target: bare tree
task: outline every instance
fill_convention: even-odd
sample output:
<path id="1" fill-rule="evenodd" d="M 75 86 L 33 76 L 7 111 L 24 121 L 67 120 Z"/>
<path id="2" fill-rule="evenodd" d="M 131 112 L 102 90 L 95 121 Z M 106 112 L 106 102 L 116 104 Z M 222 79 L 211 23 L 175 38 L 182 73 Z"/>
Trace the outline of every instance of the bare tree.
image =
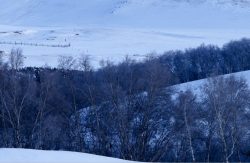
<path id="1" fill-rule="evenodd" d="M 15 75 L 10 75 L 5 82 L 5 87 L 3 87 L 0 91 L 0 99 L 3 106 L 3 111 L 0 116 L 4 118 L 11 126 L 14 132 L 14 146 L 17 147 L 23 147 L 25 143 L 24 142 L 23 128 L 24 122 L 24 115 L 27 110 L 26 111 L 28 102 L 29 103 L 34 92 L 35 86 L 30 75 L 24 78 L 20 78 L 20 79 Z"/>
<path id="2" fill-rule="evenodd" d="M 183 126 L 184 132 L 184 137 L 187 141 L 188 147 L 188 151 L 190 151 L 190 157 L 194 163 L 196 161 L 195 152 L 193 142 L 193 128 L 195 128 L 194 123 L 196 116 L 197 108 L 196 99 L 192 92 L 189 90 L 185 91 L 187 92 L 182 92 L 178 95 L 177 102 L 177 106 L 176 110 L 180 112 L 176 112 L 177 115 L 176 116 L 180 118 L 179 123 L 180 123 L 179 126 Z M 180 130 L 179 131 L 182 135 L 182 130 Z"/>
<path id="3" fill-rule="evenodd" d="M 85 72 L 88 72 L 92 70 L 93 69 L 91 65 L 91 63 L 90 56 L 88 55 L 82 54 L 78 59 L 79 69 Z"/>
<path id="4" fill-rule="evenodd" d="M 217 126 L 216 130 L 222 143 L 224 160 L 225 162 L 229 162 L 229 159 L 240 150 L 237 146 L 237 142 L 239 141 L 240 119 L 239 120 L 240 115 L 244 112 L 244 108 L 248 105 L 249 93 L 248 87 L 244 79 L 238 79 L 232 76 L 228 77 L 229 78 L 219 77 L 208 80 L 210 81 L 205 85 L 204 89 L 205 98 L 211 109 L 213 109 L 216 117 L 216 122 Z"/>
<path id="5" fill-rule="evenodd" d="M 22 49 L 18 48 L 16 49 L 12 49 L 10 54 L 9 57 L 9 63 L 12 70 L 17 70 L 21 68 L 22 68 L 22 67 L 24 63 L 24 57 Z"/>
<path id="6" fill-rule="evenodd" d="M 76 59 L 74 57 L 70 56 L 60 56 L 58 59 L 58 67 L 59 69 L 68 70 L 76 69 L 77 68 L 76 65 L 77 65 L 76 63 Z"/>
<path id="7" fill-rule="evenodd" d="M 52 79 L 54 74 L 53 73 L 49 73 L 46 71 L 42 73 L 44 74 L 38 74 L 36 75 L 40 75 L 36 77 L 39 78 L 39 86 L 38 93 L 39 93 L 37 101 L 37 105 L 36 109 L 35 116 L 32 127 L 31 138 L 33 141 L 33 147 L 37 149 L 42 149 L 42 147 L 44 144 L 44 135 L 45 133 L 43 131 L 44 125 L 44 121 L 46 117 L 46 113 L 48 110 L 48 102 L 51 91 L 53 91 L 54 82 L 55 81 L 50 79 Z"/>

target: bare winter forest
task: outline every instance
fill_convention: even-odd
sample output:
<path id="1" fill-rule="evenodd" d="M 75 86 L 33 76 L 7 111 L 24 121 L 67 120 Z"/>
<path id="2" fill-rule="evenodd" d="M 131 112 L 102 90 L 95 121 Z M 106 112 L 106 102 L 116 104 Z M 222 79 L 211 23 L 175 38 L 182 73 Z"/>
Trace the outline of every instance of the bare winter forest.
<path id="1" fill-rule="evenodd" d="M 250 0 L 0 0 L 0 163 L 97 163 L 102 162 L 117 163 L 152 162 L 250 162 Z"/>
<path id="2" fill-rule="evenodd" d="M 220 161 L 227 162 L 232 161 L 237 162 L 250 161 L 250 130 L 249 126 L 250 110 L 250 94 L 249 83 L 245 80 L 248 76 L 237 77 L 232 75 L 224 75 L 236 72 L 250 70 L 250 39 L 241 39 L 243 40 L 229 42 L 221 48 L 211 45 L 202 45 L 197 48 L 190 49 L 183 51 L 170 51 L 156 57 L 151 53 L 144 61 L 136 61 L 126 57 L 118 65 L 106 60 L 100 61 L 101 69 L 93 69 L 90 57 L 83 55 L 79 58 L 67 57 L 58 57 L 58 68 L 43 68 L 23 67 L 23 54 L 21 49 L 13 49 L 7 62 L 1 59 L 0 84 L 0 147 L 9 148 L 25 148 L 49 150 L 62 150 L 83 152 L 137 161 L 188 162 L 197 161 L 201 162 Z M 187 88 L 182 91 L 176 91 L 180 84 L 205 78 L 198 94 Z"/>

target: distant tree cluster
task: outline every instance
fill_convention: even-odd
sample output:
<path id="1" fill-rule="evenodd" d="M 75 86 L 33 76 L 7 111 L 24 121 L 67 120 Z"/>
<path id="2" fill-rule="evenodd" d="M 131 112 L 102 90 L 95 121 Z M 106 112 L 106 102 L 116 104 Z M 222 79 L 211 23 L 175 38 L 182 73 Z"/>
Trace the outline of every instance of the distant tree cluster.
<path id="1" fill-rule="evenodd" d="M 227 77 L 214 77 L 207 80 L 203 85 L 198 96 L 190 90 L 177 92 L 172 85 L 219 75 L 246 70 L 250 70 L 250 39 L 241 39 L 243 40 L 230 42 L 221 48 L 202 45 L 200 47 L 183 51 L 172 51 L 160 56 L 149 55 L 144 61 L 138 62 L 126 57 L 120 64 L 115 64 L 110 61 L 101 61 L 101 67 L 97 70 L 93 69 L 90 58 L 84 54 L 80 58 L 66 57 L 59 57 L 58 62 L 58 68 L 23 68 L 23 55 L 21 49 L 13 49 L 6 64 L 1 57 L 0 59 L 0 147 L 28 148 L 50 150 L 66 150 L 91 153 L 138 161 L 189 162 L 193 161 L 206 162 L 214 161 L 237 162 L 250 161 L 250 148 L 249 144 L 250 138 L 250 90 L 245 80 L 231 76 Z"/>
<path id="2" fill-rule="evenodd" d="M 250 69 L 250 39 L 243 39 L 239 41 L 232 41 L 226 44 L 221 48 L 211 45 L 202 45 L 196 48 L 188 49 L 184 51 L 173 51 L 167 52 L 163 55 L 158 58 L 164 64 L 170 69 L 171 69 L 174 75 L 180 83 L 206 78 L 212 76 L 242 71 Z"/>

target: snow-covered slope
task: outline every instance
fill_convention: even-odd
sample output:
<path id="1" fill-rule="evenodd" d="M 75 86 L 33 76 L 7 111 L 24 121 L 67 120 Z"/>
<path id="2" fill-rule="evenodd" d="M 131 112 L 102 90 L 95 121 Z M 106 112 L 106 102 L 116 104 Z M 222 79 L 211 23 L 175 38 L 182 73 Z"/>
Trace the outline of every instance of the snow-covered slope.
<path id="1" fill-rule="evenodd" d="M 128 163 L 133 161 L 128 161 L 117 159 L 100 156 L 88 154 L 72 152 L 52 151 L 28 150 L 30 149 L 0 149 L 0 163 L 102 163 Z"/>
<path id="2" fill-rule="evenodd" d="M 119 0 L 71 0 L 73 1 L 65 0 L 20 0 L 0 0 L 1 5 L 0 10 L 0 14 L 1 22 L 5 24 L 14 24 L 37 25 L 74 25 L 86 23 L 99 22 L 111 11 Z"/>
<path id="3" fill-rule="evenodd" d="M 201 94 L 202 88 L 207 81 L 209 79 L 203 79 L 195 81 L 194 81 L 181 84 L 179 84 L 172 87 L 176 90 L 177 94 L 179 92 L 185 92 L 187 90 L 191 90 L 199 99 L 201 96 Z M 237 78 L 241 78 L 245 80 L 249 87 L 250 87 L 250 71 L 244 71 L 240 72 L 224 75 L 220 77 L 230 77 L 228 76 L 232 75 Z"/>
<path id="4" fill-rule="evenodd" d="M 250 25 L 250 24 L 245 21 L 250 18 L 250 13 L 249 9 L 250 0 L 243 1 L 246 3 L 240 3 L 236 4 L 232 0 L 171 0 L 131 0 L 124 6 L 120 8 L 115 13 L 115 17 L 117 17 L 119 24 L 135 24 L 141 26 L 159 27 L 176 28 L 232 28 L 245 27 Z"/>
<path id="5" fill-rule="evenodd" d="M 205 28 L 212 27 L 249 27 L 250 23 L 245 21 L 250 19 L 250 0 L 71 0 L 73 1 L 65 0 L 0 0 L 0 24 L 9 24 L 49 26 L 59 26 L 64 25 L 70 26 L 91 24 L 108 25 L 140 26 L 155 27 L 182 27 L 180 26 L 196 28 L 201 27 Z"/>

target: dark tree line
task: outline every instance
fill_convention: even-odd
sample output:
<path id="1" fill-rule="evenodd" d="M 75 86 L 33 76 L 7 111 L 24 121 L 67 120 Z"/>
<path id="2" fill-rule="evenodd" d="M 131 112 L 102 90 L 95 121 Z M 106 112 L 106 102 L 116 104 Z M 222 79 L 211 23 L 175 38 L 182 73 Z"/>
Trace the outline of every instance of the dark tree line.
<path id="1" fill-rule="evenodd" d="M 229 73 L 241 71 L 250 69 L 250 40 L 243 39 L 239 41 L 232 41 L 221 48 L 210 45 L 182 51 L 171 51 L 157 57 L 150 55 L 143 61 L 138 62 L 126 57 L 120 64 L 115 64 L 110 61 L 102 61 L 98 70 L 93 69 L 89 57 L 84 55 L 78 58 L 68 57 L 60 57 L 58 61 L 58 68 L 23 68 L 23 57 L 21 49 L 13 49 L 6 64 L 1 58 L 0 62 L 0 147 L 28 148 L 50 150 L 65 150 L 92 153 L 102 155 L 141 161 L 187 162 L 196 161 L 204 162 L 217 161 L 234 162 L 250 161 L 250 129 L 249 122 L 250 114 L 249 110 L 250 92 L 248 85 L 245 80 L 231 76 L 227 77 L 213 77 L 203 84 L 199 94 L 196 94 L 190 90 L 179 92 L 172 85 Z"/>
<path id="2" fill-rule="evenodd" d="M 232 41 L 226 44 L 222 48 L 212 45 L 202 45 L 197 48 L 189 49 L 182 51 L 173 51 L 167 52 L 159 58 L 160 62 L 171 70 L 176 78 L 178 83 L 179 82 L 183 83 L 184 82 L 196 80 L 205 78 L 216 75 L 219 75 L 248 70 L 250 69 L 250 39 L 243 39 L 239 41 Z"/>

